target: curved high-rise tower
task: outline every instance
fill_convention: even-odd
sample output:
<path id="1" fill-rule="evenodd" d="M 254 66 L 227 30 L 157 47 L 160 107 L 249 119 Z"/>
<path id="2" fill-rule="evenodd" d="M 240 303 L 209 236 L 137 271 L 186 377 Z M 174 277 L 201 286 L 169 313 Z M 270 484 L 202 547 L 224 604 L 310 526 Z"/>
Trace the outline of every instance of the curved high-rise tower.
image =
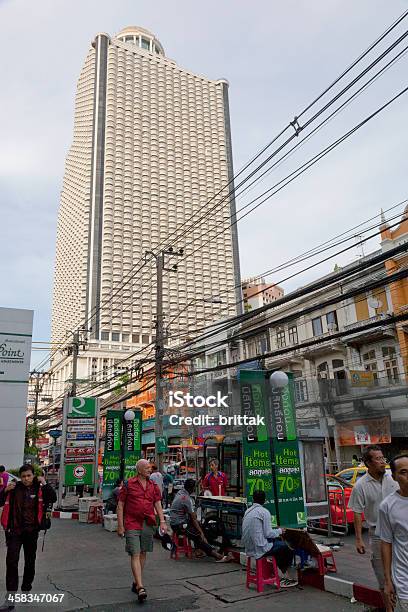
<path id="1" fill-rule="evenodd" d="M 140 27 L 127 27 L 114 37 L 104 33 L 97 35 L 87 55 L 77 86 L 73 142 L 67 156 L 58 223 L 52 326 L 52 339 L 56 341 L 85 321 L 92 330 L 91 342 L 108 342 L 119 349 L 150 342 L 154 331 L 156 283 L 153 261 L 142 267 L 145 252 L 170 243 L 185 250 L 185 256 L 177 260 L 178 272 L 164 274 L 163 307 L 168 321 L 172 320 L 170 332 L 174 337 L 219 316 L 220 306 L 210 300 L 222 293 L 222 317 L 237 313 L 235 304 L 240 294 L 240 275 L 236 226 L 229 227 L 235 212 L 235 204 L 226 187 L 233 177 L 227 84 L 226 80 L 210 80 L 180 67 L 165 55 L 163 47 L 152 33 Z M 224 201 L 202 221 L 198 219 L 224 197 Z M 177 232 L 186 234 L 175 241 Z"/>

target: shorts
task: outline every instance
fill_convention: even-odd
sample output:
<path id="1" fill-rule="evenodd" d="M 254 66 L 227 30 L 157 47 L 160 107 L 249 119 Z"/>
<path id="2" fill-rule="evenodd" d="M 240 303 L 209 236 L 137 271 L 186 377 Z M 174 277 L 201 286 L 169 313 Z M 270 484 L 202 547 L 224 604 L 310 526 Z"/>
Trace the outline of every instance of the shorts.
<path id="1" fill-rule="evenodd" d="M 371 561 L 372 567 L 376 577 L 378 583 L 381 590 L 383 590 L 385 581 L 382 561 L 381 554 L 381 541 L 379 537 L 374 535 L 370 529 L 370 539 L 371 557 Z"/>
<path id="2" fill-rule="evenodd" d="M 125 551 L 130 555 L 137 555 L 143 552 L 153 552 L 153 536 L 155 531 L 155 527 L 144 524 L 142 530 L 127 530 L 125 533 L 126 546 Z"/>
<path id="3" fill-rule="evenodd" d="M 402 600 L 398 598 L 397 599 L 397 603 L 394 612 L 408 612 L 408 600 Z"/>

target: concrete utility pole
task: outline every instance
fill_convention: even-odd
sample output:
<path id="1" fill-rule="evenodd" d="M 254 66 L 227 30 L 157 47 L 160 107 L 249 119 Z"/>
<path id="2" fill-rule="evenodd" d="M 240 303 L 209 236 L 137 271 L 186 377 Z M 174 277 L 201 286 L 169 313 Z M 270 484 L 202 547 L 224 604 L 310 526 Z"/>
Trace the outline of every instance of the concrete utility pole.
<path id="1" fill-rule="evenodd" d="M 173 272 L 177 271 L 177 263 L 170 268 L 165 268 L 165 259 L 166 255 L 173 256 L 181 256 L 185 253 L 183 249 L 175 250 L 171 246 L 157 254 L 151 251 L 147 251 L 145 255 L 145 260 L 149 256 L 154 257 L 156 261 L 156 278 L 157 288 L 156 311 L 156 325 L 155 354 L 155 371 L 156 389 L 155 408 L 156 412 L 155 419 L 155 455 L 158 468 L 161 472 L 163 462 L 162 459 L 162 450 L 160 440 L 163 435 L 163 389 L 162 385 L 163 363 L 165 352 L 164 342 L 165 340 L 164 325 L 163 302 L 163 271 Z"/>
<path id="2" fill-rule="evenodd" d="M 79 350 L 79 331 L 75 331 L 73 334 L 73 341 L 71 346 L 72 350 L 73 363 L 72 372 L 72 383 L 70 396 L 74 397 L 76 396 L 77 386 L 77 365 Z"/>
<path id="3" fill-rule="evenodd" d="M 78 359 L 80 344 L 84 350 L 87 342 L 86 339 L 81 336 L 81 332 L 85 332 L 90 331 L 82 328 L 70 333 L 73 335 L 73 341 L 68 347 L 68 354 L 72 356 L 72 380 L 71 389 L 69 393 L 69 397 L 75 397 L 77 392 L 77 379 L 78 381 L 77 372 Z"/>
<path id="4" fill-rule="evenodd" d="M 43 378 L 43 372 L 38 372 L 34 370 L 34 371 L 30 373 L 31 378 L 35 380 L 34 391 L 33 391 L 35 395 L 34 406 L 33 420 L 35 429 L 37 427 L 38 419 L 38 409 L 39 397 L 42 391 L 44 382 L 40 380 Z M 36 437 L 33 440 L 33 446 L 36 446 Z"/>

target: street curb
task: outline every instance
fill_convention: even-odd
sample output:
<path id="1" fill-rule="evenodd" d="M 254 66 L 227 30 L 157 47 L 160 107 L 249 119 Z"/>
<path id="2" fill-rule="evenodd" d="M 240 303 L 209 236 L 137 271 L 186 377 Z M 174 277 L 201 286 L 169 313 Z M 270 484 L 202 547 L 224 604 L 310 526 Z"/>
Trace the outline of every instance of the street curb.
<path id="1" fill-rule="evenodd" d="M 323 591 L 338 595 L 346 598 L 350 601 L 352 599 L 356 601 L 373 607 L 382 608 L 384 604 L 380 590 L 371 588 L 366 586 L 331 575 L 320 576 L 315 570 L 298 571 L 299 579 L 299 583 L 313 587 Z M 246 565 L 247 557 L 245 553 L 231 550 L 234 557 L 234 561 L 245 567 Z"/>
<path id="2" fill-rule="evenodd" d="M 52 514 L 52 518 L 69 519 L 79 520 L 79 513 L 77 512 L 54 511 L 53 511 Z"/>

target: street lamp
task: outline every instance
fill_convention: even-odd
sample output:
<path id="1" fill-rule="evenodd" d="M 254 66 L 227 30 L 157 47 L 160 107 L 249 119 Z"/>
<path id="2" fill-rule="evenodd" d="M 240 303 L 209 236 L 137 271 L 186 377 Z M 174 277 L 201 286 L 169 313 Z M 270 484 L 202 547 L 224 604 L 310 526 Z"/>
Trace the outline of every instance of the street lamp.
<path id="1" fill-rule="evenodd" d="M 131 423 L 135 418 L 135 413 L 132 409 L 128 409 L 123 412 L 122 419 L 122 438 L 121 451 L 120 474 L 120 479 L 124 481 L 125 463 L 125 452 L 127 440 L 127 433 L 128 423 Z"/>
<path id="2" fill-rule="evenodd" d="M 273 389 L 281 389 L 285 388 L 288 384 L 289 383 L 289 379 L 286 373 L 280 370 L 277 370 L 272 373 L 270 377 L 270 384 Z"/>

